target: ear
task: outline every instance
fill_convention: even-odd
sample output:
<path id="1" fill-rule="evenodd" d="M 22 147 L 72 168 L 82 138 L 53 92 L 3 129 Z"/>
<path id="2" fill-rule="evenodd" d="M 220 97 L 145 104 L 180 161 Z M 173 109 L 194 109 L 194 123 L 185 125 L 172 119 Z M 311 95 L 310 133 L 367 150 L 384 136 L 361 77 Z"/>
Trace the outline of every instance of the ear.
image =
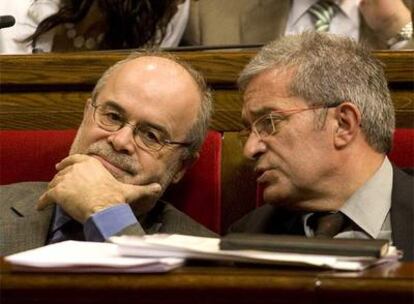
<path id="1" fill-rule="evenodd" d="M 358 108 L 353 104 L 349 102 L 345 102 L 337 106 L 335 110 L 335 117 L 337 124 L 334 136 L 334 144 L 337 149 L 342 149 L 349 145 L 356 137 L 360 130 L 361 118 L 361 114 Z"/>
<path id="2" fill-rule="evenodd" d="M 179 169 L 175 174 L 172 179 L 171 183 L 177 184 L 183 177 L 186 172 L 195 162 L 199 158 L 200 154 L 198 152 L 192 157 L 182 161 L 181 163 L 181 167 Z"/>
<path id="3" fill-rule="evenodd" d="M 84 108 L 85 111 L 89 105 L 90 106 L 92 103 L 92 99 L 93 98 L 89 97 L 86 102 Z"/>
<path id="4" fill-rule="evenodd" d="M 91 108 L 92 108 L 91 103 L 92 105 L 92 99 L 90 98 L 89 97 L 85 103 L 83 113 L 82 123 L 88 116 L 88 114 Z"/>

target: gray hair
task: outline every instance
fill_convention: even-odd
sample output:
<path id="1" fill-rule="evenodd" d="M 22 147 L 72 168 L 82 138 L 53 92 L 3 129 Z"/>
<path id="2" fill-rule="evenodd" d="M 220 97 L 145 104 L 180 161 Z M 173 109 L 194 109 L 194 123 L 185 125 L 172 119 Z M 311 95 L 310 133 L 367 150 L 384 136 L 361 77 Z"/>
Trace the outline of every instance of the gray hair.
<path id="1" fill-rule="evenodd" d="M 159 57 L 171 60 L 176 63 L 187 71 L 193 79 L 197 86 L 200 94 L 201 102 L 196 121 L 187 133 L 186 140 L 187 142 L 191 142 L 191 144 L 186 150 L 183 157 L 185 159 L 193 158 L 200 149 L 203 143 L 207 133 L 213 109 L 212 98 L 211 92 L 207 85 L 205 80 L 201 73 L 197 71 L 188 63 L 169 53 L 165 53 L 151 50 L 149 51 L 132 53 L 127 58 L 117 62 L 106 70 L 97 82 L 92 92 L 92 100 L 96 100 L 96 99 L 112 73 L 128 62 L 141 57 Z"/>
<path id="2" fill-rule="evenodd" d="M 239 75 L 238 83 L 240 88 L 243 92 L 251 80 L 257 75 L 267 70 L 275 69 L 280 71 L 293 70 L 295 73 L 288 89 L 291 94 L 304 98 L 311 105 L 334 105 L 347 101 L 353 103 L 361 113 L 361 129 L 368 143 L 372 148 L 381 153 L 387 153 L 391 150 L 393 134 L 395 127 L 395 118 L 394 109 L 384 72 L 382 63 L 371 55 L 370 50 L 352 39 L 325 33 L 311 32 L 305 32 L 299 35 L 283 37 L 264 46 Z"/>

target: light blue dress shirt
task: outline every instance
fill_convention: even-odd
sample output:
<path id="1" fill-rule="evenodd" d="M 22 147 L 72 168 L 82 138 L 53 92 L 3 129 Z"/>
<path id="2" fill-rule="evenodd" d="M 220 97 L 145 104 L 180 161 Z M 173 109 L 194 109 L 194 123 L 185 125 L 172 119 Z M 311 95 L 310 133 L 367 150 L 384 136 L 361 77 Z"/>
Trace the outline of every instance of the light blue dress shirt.
<path id="1" fill-rule="evenodd" d="M 121 203 L 98 212 L 94 214 L 87 220 L 83 226 L 83 230 L 86 241 L 91 241 L 102 242 L 108 240 L 110 237 L 115 235 L 127 227 L 138 223 L 138 222 L 130 206 L 125 203 Z M 58 205 L 56 206 L 55 214 L 52 226 L 50 242 L 54 239 L 58 239 L 65 238 L 60 230 L 62 226 L 73 219 Z"/>

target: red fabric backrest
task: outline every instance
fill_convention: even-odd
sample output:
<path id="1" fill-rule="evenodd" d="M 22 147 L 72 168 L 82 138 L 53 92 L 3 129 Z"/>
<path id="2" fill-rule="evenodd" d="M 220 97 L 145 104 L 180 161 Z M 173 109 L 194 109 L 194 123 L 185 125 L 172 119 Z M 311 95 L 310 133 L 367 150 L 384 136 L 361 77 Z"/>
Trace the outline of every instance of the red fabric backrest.
<path id="1" fill-rule="evenodd" d="M 0 184 L 7 184 L 26 181 L 50 181 L 56 172 L 54 165 L 67 156 L 71 144 L 76 133 L 76 130 L 25 130 L 0 131 Z"/>
<path id="2" fill-rule="evenodd" d="M 0 132 L 0 184 L 7 184 L 26 181 L 50 181 L 56 172 L 54 165 L 68 155 L 69 149 L 77 130 L 9 130 Z M 202 148 L 199 159 L 180 182 L 169 190 L 167 194 L 169 201 L 179 209 L 188 214 L 197 221 L 216 232 L 220 232 L 221 191 L 220 187 L 221 167 L 221 133 L 214 131 L 209 131 L 206 141 Z"/>
<path id="3" fill-rule="evenodd" d="M 393 148 L 391 152 L 388 156 L 393 163 L 398 167 L 403 168 L 410 167 L 414 167 L 414 129 L 405 128 L 399 128 L 394 132 Z"/>

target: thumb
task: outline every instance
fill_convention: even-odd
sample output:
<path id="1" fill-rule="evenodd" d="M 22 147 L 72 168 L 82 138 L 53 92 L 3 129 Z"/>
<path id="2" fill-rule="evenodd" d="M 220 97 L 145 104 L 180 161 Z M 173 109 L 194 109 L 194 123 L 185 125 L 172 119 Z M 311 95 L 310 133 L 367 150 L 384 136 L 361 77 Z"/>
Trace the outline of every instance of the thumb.
<path id="1" fill-rule="evenodd" d="M 127 203 L 129 203 L 133 201 L 143 199 L 147 199 L 152 197 L 157 198 L 160 194 L 162 189 L 160 184 L 156 183 L 150 183 L 152 184 L 144 185 L 137 185 L 123 184 L 123 189 Z"/>

